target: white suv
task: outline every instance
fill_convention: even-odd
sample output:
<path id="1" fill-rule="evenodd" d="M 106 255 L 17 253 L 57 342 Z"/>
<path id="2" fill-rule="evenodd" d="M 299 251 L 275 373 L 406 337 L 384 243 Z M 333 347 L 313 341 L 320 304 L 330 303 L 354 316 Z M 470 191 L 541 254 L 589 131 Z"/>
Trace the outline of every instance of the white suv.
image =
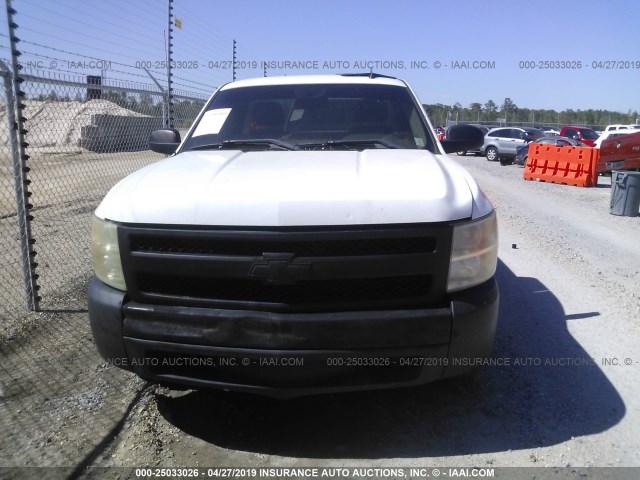
<path id="1" fill-rule="evenodd" d="M 623 128 L 617 129 L 605 130 L 598 138 L 594 143 L 594 148 L 600 148 L 603 141 L 607 139 L 621 136 L 626 135 L 639 133 L 640 129 L 630 128 Z"/>
<path id="2" fill-rule="evenodd" d="M 626 125 L 619 124 L 615 125 L 608 125 L 602 133 L 606 133 L 612 131 L 622 130 L 633 129 L 638 131 L 634 132 L 640 131 L 640 125 L 633 124 L 631 125 Z"/>
<path id="3" fill-rule="evenodd" d="M 447 141 L 438 142 L 419 101 L 404 81 L 372 74 L 268 78 L 232 82 L 215 91 L 182 142 L 176 129 L 156 131 L 150 137 L 151 148 L 172 155 L 125 178 L 108 193 L 95 213 L 92 230 L 95 276 L 89 288 L 89 316 L 98 350 L 105 359 L 148 380 L 185 386 L 237 390 L 283 397 L 331 391 L 356 390 L 418 384 L 470 372 L 489 355 L 495 334 L 499 295 L 494 275 L 497 259 L 497 215 L 471 176 L 445 153 L 478 148 L 483 134 L 470 125 L 450 129 Z"/>

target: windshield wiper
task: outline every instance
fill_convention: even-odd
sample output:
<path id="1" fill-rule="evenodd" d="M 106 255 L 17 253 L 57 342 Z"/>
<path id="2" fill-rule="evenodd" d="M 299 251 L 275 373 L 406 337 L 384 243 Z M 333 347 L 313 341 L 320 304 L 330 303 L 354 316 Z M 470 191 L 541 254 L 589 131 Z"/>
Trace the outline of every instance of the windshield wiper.
<path id="1" fill-rule="evenodd" d="M 299 144 L 298 146 L 303 149 L 331 149 L 334 147 L 343 147 L 347 148 L 352 147 L 352 149 L 361 150 L 372 147 L 376 148 L 380 147 L 394 149 L 404 148 L 403 147 L 395 143 L 382 139 L 364 139 L 358 140 L 355 139 L 351 140 L 330 140 L 326 142 L 318 143 Z"/>
<path id="2" fill-rule="evenodd" d="M 221 142 L 209 144 L 199 145 L 189 148 L 192 150 L 239 149 L 243 149 L 240 147 L 257 146 L 265 146 L 271 149 L 274 148 L 284 150 L 299 150 L 298 146 L 276 139 L 240 139 L 236 140 L 225 140 Z"/>

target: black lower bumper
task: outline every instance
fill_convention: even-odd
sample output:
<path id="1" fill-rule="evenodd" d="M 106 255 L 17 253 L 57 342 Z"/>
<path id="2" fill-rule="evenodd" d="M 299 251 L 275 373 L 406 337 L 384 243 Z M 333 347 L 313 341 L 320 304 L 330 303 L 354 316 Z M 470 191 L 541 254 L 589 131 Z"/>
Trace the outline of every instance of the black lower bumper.
<path id="1" fill-rule="evenodd" d="M 149 305 L 127 301 L 125 293 L 111 288 L 94 278 L 89 288 L 89 314 L 93 333 L 99 353 L 114 365 L 131 370 L 143 378 L 154 381 L 196 387 L 218 388 L 258 393 L 279 397 L 288 397 L 325 392 L 382 388 L 415 385 L 466 373 L 490 354 L 495 333 L 498 311 L 498 289 L 494 278 L 474 288 L 450 295 L 450 304 L 443 308 L 302 314 L 277 314 L 266 312 Z"/>

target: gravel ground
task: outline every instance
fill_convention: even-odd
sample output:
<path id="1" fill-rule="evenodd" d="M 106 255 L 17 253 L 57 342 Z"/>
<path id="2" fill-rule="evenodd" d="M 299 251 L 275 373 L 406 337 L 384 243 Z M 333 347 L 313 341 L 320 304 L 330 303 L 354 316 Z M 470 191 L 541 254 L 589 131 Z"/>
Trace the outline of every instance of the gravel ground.
<path id="1" fill-rule="evenodd" d="M 412 389 L 311 397 L 284 401 L 220 392 L 176 391 L 145 384 L 132 375 L 104 364 L 96 353 L 89 333 L 87 312 L 61 312 L 24 316 L 12 330 L 0 337 L 0 435 L 1 466 L 66 466 L 82 477 L 82 466 L 232 466 L 249 467 L 344 466 L 569 467 L 574 472 L 590 466 L 640 467 L 640 403 L 640 355 L 637 350 L 640 338 L 640 218 L 610 216 L 608 178 L 601 177 L 597 189 L 523 181 L 521 168 L 490 163 L 481 157 L 454 157 L 472 172 L 499 212 L 500 257 L 497 275 L 501 291 L 500 318 L 493 358 L 502 364 L 485 367 L 469 378 L 447 381 Z M 538 478 L 556 478 L 553 471 L 538 468 L 531 473 Z M 72 294 L 83 298 L 86 281 L 80 280 Z"/>

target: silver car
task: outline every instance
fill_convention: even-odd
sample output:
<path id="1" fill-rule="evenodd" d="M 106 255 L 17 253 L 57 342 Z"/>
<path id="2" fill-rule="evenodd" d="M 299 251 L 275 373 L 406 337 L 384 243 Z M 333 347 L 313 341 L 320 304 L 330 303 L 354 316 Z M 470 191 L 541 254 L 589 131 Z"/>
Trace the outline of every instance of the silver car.
<path id="1" fill-rule="evenodd" d="M 517 148 L 531 141 L 535 141 L 538 138 L 545 136 L 543 132 L 537 129 L 528 127 L 498 127 L 490 130 L 485 136 L 485 140 L 481 150 L 489 161 L 497 161 L 503 158 L 511 159 L 515 158 Z"/>

